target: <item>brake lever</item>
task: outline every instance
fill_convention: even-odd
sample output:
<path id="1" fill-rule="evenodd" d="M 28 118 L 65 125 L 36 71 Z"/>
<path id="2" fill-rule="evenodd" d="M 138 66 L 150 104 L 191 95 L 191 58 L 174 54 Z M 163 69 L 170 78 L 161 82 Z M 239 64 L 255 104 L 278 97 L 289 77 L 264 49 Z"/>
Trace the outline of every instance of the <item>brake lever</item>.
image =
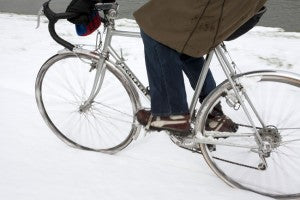
<path id="1" fill-rule="evenodd" d="M 42 5 L 38 12 L 37 17 L 37 24 L 36 28 L 37 30 L 40 26 L 40 21 L 41 15 L 45 14 L 44 13 L 43 11 L 43 7 Z"/>

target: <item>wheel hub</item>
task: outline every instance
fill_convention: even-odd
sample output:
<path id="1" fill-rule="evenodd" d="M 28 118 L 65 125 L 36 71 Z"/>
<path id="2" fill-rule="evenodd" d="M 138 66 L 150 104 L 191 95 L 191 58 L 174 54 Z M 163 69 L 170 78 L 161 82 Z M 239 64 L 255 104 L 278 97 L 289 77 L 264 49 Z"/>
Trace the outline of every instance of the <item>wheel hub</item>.
<path id="1" fill-rule="evenodd" d="M 92 102 L 86 103 L 88 102 L 84 102 L 81 106 L 80 104 L 79 111 L 80 113 L 84 113 L 89 110 L 90 110 L 92 106 Z"/>
<path id="2" fill-rule="evenodd" d="M 263 141 L 269 143 L 272 149 L 274 149 L 280 146 L 281 138 L 281 136 L 278 130 L 275 126 L 268 126 L 265 128 L 261 129 L 258 131 Z"/>

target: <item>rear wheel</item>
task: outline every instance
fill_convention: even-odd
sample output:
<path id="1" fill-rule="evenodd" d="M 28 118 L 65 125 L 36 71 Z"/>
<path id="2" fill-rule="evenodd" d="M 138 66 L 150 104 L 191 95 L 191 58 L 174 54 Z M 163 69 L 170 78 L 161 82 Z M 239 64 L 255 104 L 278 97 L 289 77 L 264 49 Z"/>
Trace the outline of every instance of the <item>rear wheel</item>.
<path id="1" fill-rule="evenodd" d="M 136 121 L 135 113 L 140 105 L 134 89 L 119 70 L 113 66 L 107 64 L 104 80 L 100 92 L 89 106 L 82 110 L 82 106 L 88 98 L 93 85 L 96 72 L 95 68 L 98 58 L 92 55 L 67 53 L 69 54 L 60 54 L 51 58 L 41 67 L 36 80 L 36 99 L 40 112 L 47 124 L 55 134 L 67 144 L 77 148 L 108 153 L 114 153 L 126 147 L 132 140 L 135 135 L 139 132 L 140 128 Z"/>
<path id="2" fill-rule="evenodd" d="M 209 151 L 206 144 L 201 144 L 201 150 L 206 161 L 213 171 L 223 180 L 229 185 L 261 194 L 277 198 L 293 198 L 300 197 L 300 133 L 300 79 L 295 76 L 282 75 L 274 72 L 264 72 L 245 75 L 238 78 L 266 126 L 264 129 L 252 111 L 250 114 L 263 141 L 269 143 L 272 149 L 270 154 L 266 156 L 267 167 L 264 171 L 260 165 L 261 161 L 257 152 L 253 149 L 230 146 L 216 145 L 216 151 Z M 203 104 L 203 109 L 197 118 L 195 127 L 196 131 L 200 132 L 205 136 L 213 135 L 214 139 L 225 142 L 240 145 L 257 146 L 253 135 L 254 131 L 251 126 L 243 110 L 236 100 L 230 84 L 227 80 L 217 88 L 207 99 Z M 228 138 L 223 138 L 206 130 L 207 117 L 213 107 L 221 102 L 223 112 L 236 123 L 240 125 L 237 133 L 228 133 Z M 247 108 L 251 111 L 250 105 L 242 95 Z M 219 134 L 224 136 L 224 133 L 219 132 Z"/>

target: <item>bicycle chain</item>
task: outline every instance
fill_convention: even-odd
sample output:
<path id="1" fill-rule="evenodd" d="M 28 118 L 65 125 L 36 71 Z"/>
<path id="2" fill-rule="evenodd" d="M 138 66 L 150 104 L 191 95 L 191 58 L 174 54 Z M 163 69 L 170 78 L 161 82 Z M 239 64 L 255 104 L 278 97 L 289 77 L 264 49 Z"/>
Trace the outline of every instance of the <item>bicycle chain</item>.
<path id="1" fill-rule="evenodd" d="M 244 167 L 257 170 L 261 170 L 257 167 L 255 167 L 239 163 L 228 160 L 213 156 L 212 158 L 216 159 L 217 160 L 218 160 L 232 164 Z M 191 149 L 180 146 L 180 147 L 193 152 L 198 153 L 202 155 L 202 153 L 199 149 L 198 151 L 196 150 Z M 251 128 L 253 127 L 249 125 L 241 124 L 237 123 L 237 125 L 243 127 Z M 263 128 L 257 127 L 255 128 L 260 129 L 261 129 Z"/>
<path id="2" fill-rule="evenodd" d="M 211 157 L 217 160 L 232 164 L 237 165 L 242 167 L 251 168 L 249 169 L 261 170 L 257 167 L 255 167 L 243 164 L 228 160 L 214 156 Z M 202 150 L 197 150 L 190 148 L 178 145 L 180 147 L 187 150 L 192 151 L 190 152 L 197 153 L 203 155 L 201 151 Z M 238 124 L 237 122 L 238 127 L 239 126 L 245 127 L 252 128 L 252 126 L 242 124 Z M 257 129 L 261 129 L 262 128 L 256 127 Z M 173 140 L 170 141 L 174 142 Z"/>
<path id="3" fill-rule="evenodd" d="M 241 124 L 237 123 L 235 124 L 242 127 L 253 128 L 253 126 L 249 125 Z M 255 128 L 259 129 L 263 129 L 260 127 L 255 127 Z"/>
<path id="4" fill-rule="evenodd" d="M 260 171 L 261 170 L 257 167 L 255 167 L 239 163 L 224 159 L 214 156 L 211 157 L 217 160 L 232 164 L 248 168 L 258 170 Z M 202 150 L 197 150 L 188 148 L 183 146 L 178 146 L 180 147 L 187 150 L 194 152 L 192 153 L 197 153 L 203 155 L 201 151 Z"/>

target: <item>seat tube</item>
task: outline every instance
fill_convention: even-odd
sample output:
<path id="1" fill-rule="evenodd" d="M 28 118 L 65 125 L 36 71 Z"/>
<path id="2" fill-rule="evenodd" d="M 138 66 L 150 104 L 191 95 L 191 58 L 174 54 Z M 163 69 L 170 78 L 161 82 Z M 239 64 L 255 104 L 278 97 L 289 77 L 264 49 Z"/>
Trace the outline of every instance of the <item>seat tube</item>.
<path id="1" fill-rule="evenodd" d="M 209 68 L 212 58 L 215 52 L 211 51 L 207 54 L 204 65 L 202 69 L 196 86 L 195 90 L 190 106 L 189 111 L 191 116 L 194 116 L 195 108 L 199 99 L 200 94 L 202 90 L 206 77 L 209 70 Z"/>

